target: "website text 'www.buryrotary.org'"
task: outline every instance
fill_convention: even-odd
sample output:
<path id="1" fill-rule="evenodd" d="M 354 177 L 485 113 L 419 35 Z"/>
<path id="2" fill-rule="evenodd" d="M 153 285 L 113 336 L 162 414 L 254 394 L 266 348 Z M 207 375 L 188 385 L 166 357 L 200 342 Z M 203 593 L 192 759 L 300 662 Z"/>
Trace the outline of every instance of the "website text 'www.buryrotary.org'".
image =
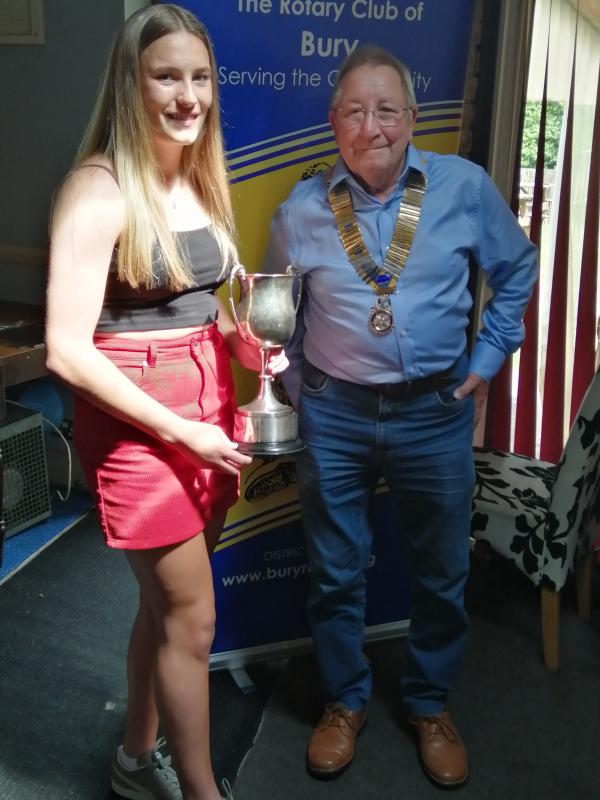
<path id="1" fill-rule="evenodd" d="M 226 587 L 248 584 L 280 579 L 297 579 L 307 575 L 310 570 L 309 565 L 305 563 L 282 566 L 273 566 L 269 565 L 263 569 L 230 575 L 221 577 L 222 584 Z M 375 562 L 375 556 L 371 555 L 369 561 L 368 568 L 372 567 Z"/>

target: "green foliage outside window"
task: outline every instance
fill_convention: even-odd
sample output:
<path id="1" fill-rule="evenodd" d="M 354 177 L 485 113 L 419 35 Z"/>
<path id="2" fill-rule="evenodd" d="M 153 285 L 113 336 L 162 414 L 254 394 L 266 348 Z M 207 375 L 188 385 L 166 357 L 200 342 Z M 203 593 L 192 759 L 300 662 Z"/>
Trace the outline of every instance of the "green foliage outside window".
<path id="1" fill-rule="evenodd" d="M 541 101 L 528 101 L 525 110 L 521 163 L 521 168 L 535 168 L 536 164 L 541 108 Z M 560 101 L 547 101 L 546 133 L 544 166 L 548 169 L 556 168 L 564 107 Z"/>

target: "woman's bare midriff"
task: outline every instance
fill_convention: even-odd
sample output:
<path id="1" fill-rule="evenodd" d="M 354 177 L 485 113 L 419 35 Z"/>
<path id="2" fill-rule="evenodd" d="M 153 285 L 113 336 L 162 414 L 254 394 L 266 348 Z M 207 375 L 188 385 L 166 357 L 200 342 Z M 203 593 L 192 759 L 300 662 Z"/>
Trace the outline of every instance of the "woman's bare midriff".
<path id="1" fill-rule="evenodd" d="M 206 325 L 172 329 L 135 331 L 109 332 L 95 333 L 94 340 L 103 340 L 116 338 L 145 340 L 152 339 L 156 340 L 160 339 L 164 340 L 182 338 L 210 328 L 211 324 Z"/>

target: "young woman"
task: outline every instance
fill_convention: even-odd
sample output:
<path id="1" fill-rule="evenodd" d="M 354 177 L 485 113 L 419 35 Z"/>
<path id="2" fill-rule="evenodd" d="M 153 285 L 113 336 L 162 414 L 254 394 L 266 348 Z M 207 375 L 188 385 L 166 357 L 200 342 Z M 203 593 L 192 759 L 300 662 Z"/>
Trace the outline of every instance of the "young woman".
<path id="1" fill-rule="evenodd" d="M 109 546 L 124 549 L 139 586 L 140 604 L 133 627 L 128 657 L 128 708 L 124 740 L 113 760 L 110 777 L 116 794 L 127 798 L 211 800 L 221 797 L 212 773 L 209 742 L 208 663 L 214 628 L 214 600 L 209 559 L 229 507 L 238 497 L 239 471 L 251 459 L 238 452 L 231 438 L 234 404 L 230 354 L 250 368 L 259 369 L 259 352 L 243 343 L 214 293 L 237 256 L 219 120 L 216 64 L 207 32 L 195 16 L 174 4 L 147 7 L 128 19 L 117 36 L 96 106 L 75 165 L 61 188 L 53 213 L 47 311 L 47 366 L 75 391 L 75 442 L 90 488 L 94 491 L 100 522 Z M 177 773 L 156 750 L 159 718 L 167 736 Z M 288 365 L 284 353 L 273 356 L 268 367 L 275 374 Z"/>

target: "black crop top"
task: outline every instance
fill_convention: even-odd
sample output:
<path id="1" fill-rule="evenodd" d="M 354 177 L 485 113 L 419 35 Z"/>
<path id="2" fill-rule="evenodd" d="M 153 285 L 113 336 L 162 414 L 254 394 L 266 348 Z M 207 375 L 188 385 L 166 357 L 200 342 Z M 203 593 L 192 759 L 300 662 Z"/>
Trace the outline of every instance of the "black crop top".
<path id="1" fill-rule="evenodd" d="M 132 288 L 129 284 L 119 281 L 117 276 L 116 251 L 111 262 L 102 310 L 96 328 L 96 332 L 121 332 L 191 327 L 209 324 L 217 319 L 217 304 L 214 292 L 226 280 L 218 277 L 222 272 L 222 256 L 215 238 L 207 227 L 195 230 L 175 232 L 177 244 L 189 258 L 194 285 L 181 291 L 174 291 L 167 286 L 164 277 L 164 265 L 160 253 L 152 264 L 158 285 L 152 288 Z"/>

